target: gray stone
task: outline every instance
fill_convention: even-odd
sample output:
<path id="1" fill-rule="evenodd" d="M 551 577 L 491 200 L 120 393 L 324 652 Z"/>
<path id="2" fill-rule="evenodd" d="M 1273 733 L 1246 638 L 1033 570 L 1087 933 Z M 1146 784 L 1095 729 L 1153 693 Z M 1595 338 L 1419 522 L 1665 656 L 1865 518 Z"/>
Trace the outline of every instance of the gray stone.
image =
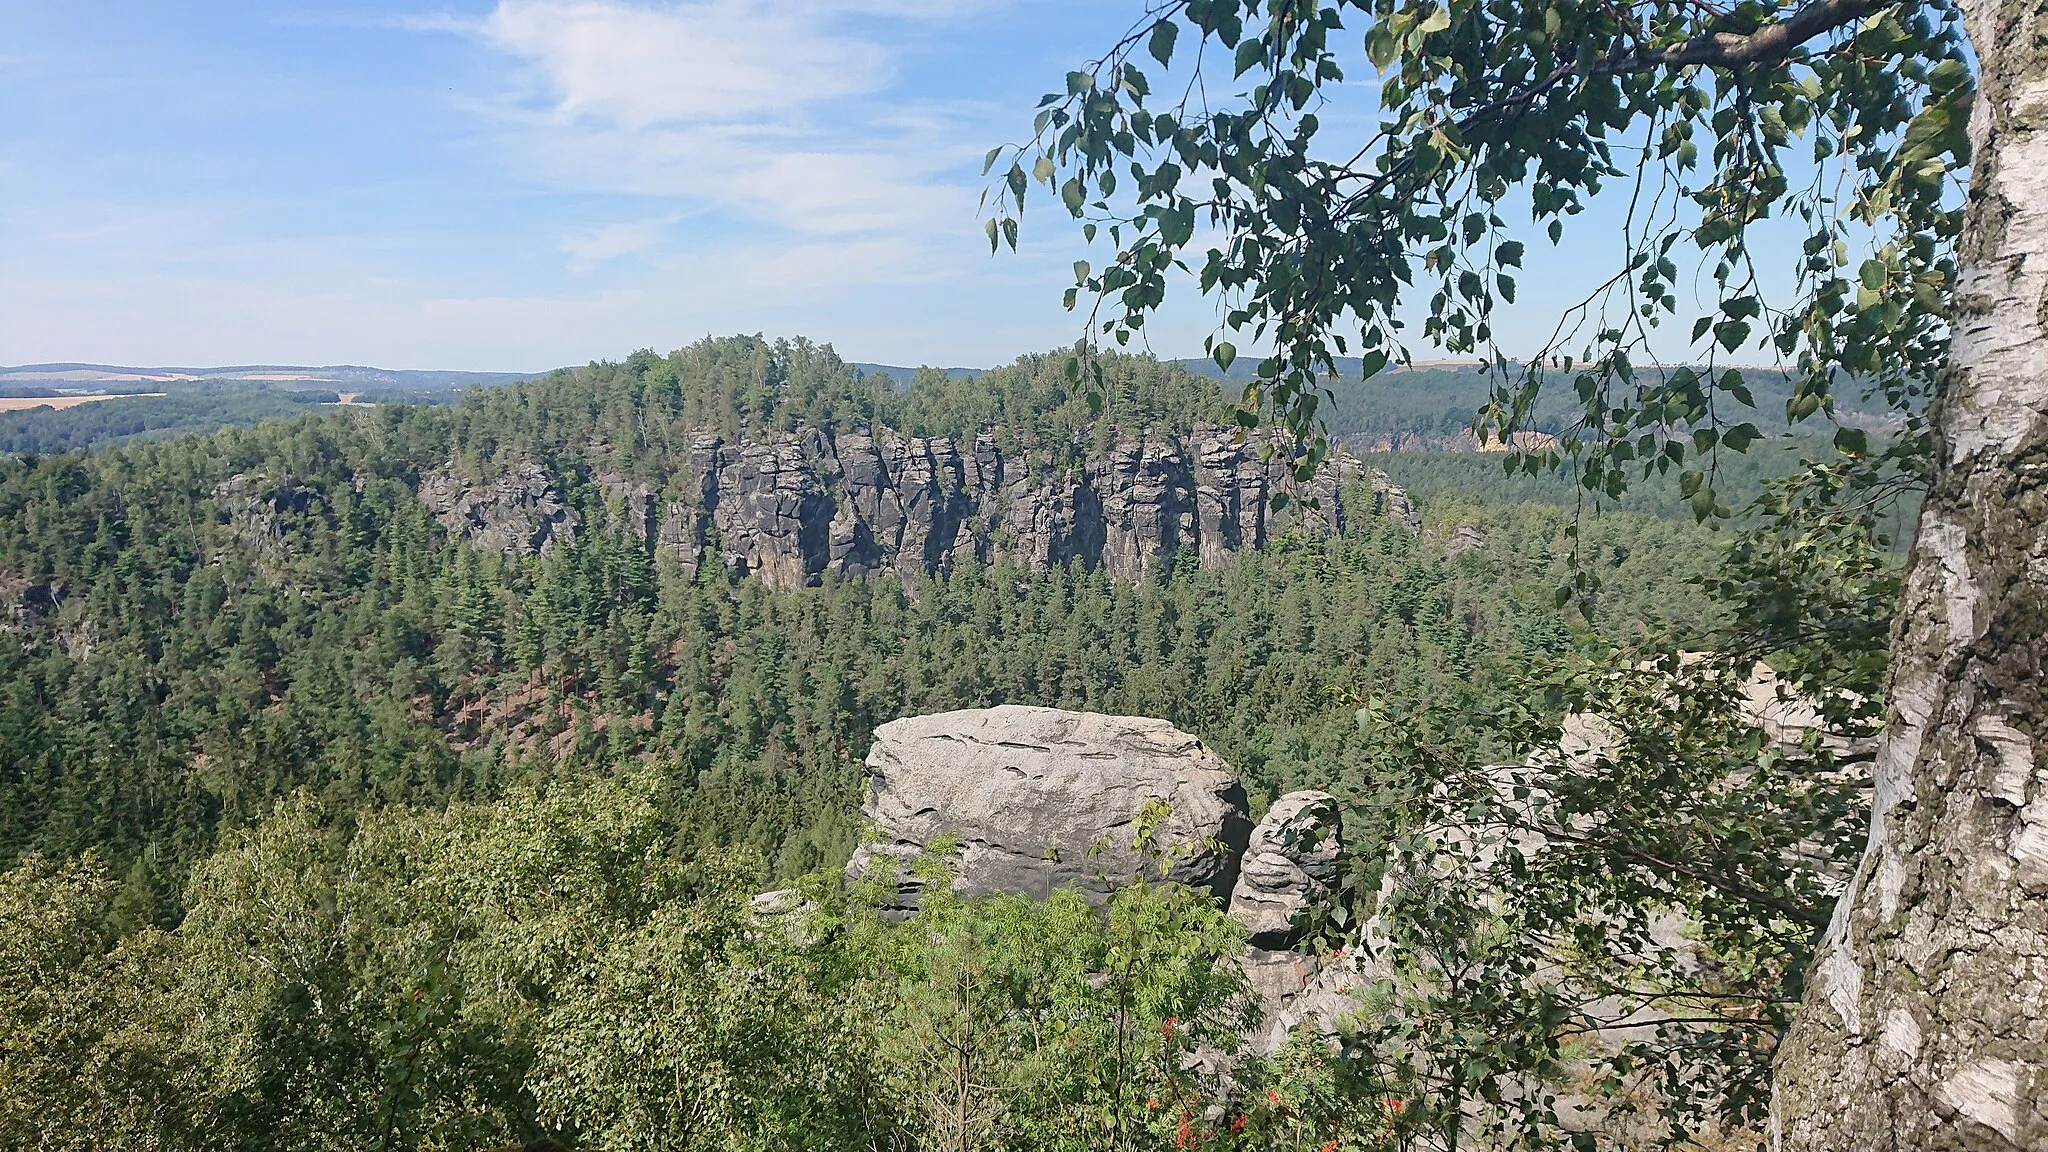
<path id="1" fill-rule="evenodd" d="M 960 560 L 1007 561 L 1035 572 L 1072 564 L 1135 581 L 1187 554 L 1208 568 L 1290 531 L 1327 536 L 1358 514 L 1382 516 L 1415 533 L 1421 524 L 1411 499 L 1385 475 L 1339 451 L 1299 491 L 1292 509 L 1275 514 L 1270 499 L 1292 483 L 1287 455 L 1229 429 L 1204 425 L 1180 437 L 1161 429 L 1138 429 L 1101 447 L 1075 445 L 1071 451 L 1006 452 L 986 433 L 965 444 L 939 437 L 907 437 L 887 428 L 826 430 L 799 425 L 794 431 L 750 431 L 730 441 L 712 433 L 697 434 L 664 474 L 630 478 L 612 467 L 599 467 L 594 477 L 608 507 L 604 515 L 675 563 L 691 579 L 706 562 L 783 587 L 891 572 L 908 581 L 950 571 Z M 524 460 L 505 467 L 496 479 L 473 479 L 451 466 L 423 477 L 418 493 L 448 530 L 483 547 L 522 557 L 572 539 L 581 519 L 559 496 L 563 486 L 538 463 Z M 1353 507 L 1362 482 L 1371 503 Z"/>
<path id="2" fill-rule="evenodd" d="M 1320 956 L 1248 946 L 1238 960 L 1250 993 L 1261 1009 L 1260 1024 L 1245 1037 L 1248 1051 L 1269 1056 L 1283 1046 L 1296 1029 L 1305 1028 L 1328 1041 L 1338 1035 L 1345 1020 L 1360 1009 L 1359 993 L 1370 987 L 1381 974 L 1360 966 L 1352 954 L 1328 953 Z"/>
<path id="3" fill-rule="evenodd" d="M 1288 794 L 1277 800 L 1251 833 L 1230 900 L 1229 912 L 1251 931 L 1250 943 L 1256 948 L 1277 949 L 1293 944 L 1302 934 L 1293 922 L 1298 914 L 1336 882 L 1341 840 L 1341 815 L 1335 798 L 1321 791 L 1307 790 Z"/>
<path id="4" fill-rule="evenodd" d="M 315 490 L 288 478 L 274 481 L 262 473 L 239 473 L 217 484 L 213 491 L 217 519 L 228 527 L 234 545 L 252 558 L 269 559 L 284 551 L 284 536 L 289 524 L 309 512 L 321 495 Z"/>
<path id="5" fill-rule="evenodd" d="M 499 552 L 513 558 L 550 551 L 556 544 L 572 542 L 581 517 L 563 502 L 549 473 L 537 463 L 529 461 L 513 465 L 493 482 L 479 483 L 450 469 L 423 476 L 418 492 L 444 528 L 484 549 Z"/>
<path id="6" fill-rule="evenodd" d="M 878 727 L 868 761 L 869 778 L 862 815 L 880 831 L 880 841 L 862 846 L 848 866 L 849 879 L 894 863 L 898 884 L 884 911 L 903 914 L 920 906 L 923 883 L 910 868 L 932 840 L 946 834 L 956 839 L 953 888 L 966 896 L 1007 891 L 1039 898 L 1070 883 L 1097 900 L 1143 873 L 1224 894 L 1230 891 L 1250 829 L 1243 791 L 1230 767 L 1194 737 L 1163 721 L 1014 705 L 901 719 Z M 1162 857 L 1152 862 L 1133 851 L 1134 822 L 1148 800 L 1170 806 L 1152 841 Z"/>
<path id="7" fill-rule="evenodd" d="M 1447 559 L 1453 559 L 1469 552 L 1486 549 L 1488 542 L 1488 538 L 1485 532 L 1476 525 L 1461 525 L 1455 530 L 1446 544 L 1444 552 Z"/>

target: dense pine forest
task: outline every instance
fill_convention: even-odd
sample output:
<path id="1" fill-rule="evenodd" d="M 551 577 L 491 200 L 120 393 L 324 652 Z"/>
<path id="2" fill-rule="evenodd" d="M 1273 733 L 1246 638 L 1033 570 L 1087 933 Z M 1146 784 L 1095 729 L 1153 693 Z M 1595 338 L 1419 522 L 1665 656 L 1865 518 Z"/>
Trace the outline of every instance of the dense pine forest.
<path id="1" fill-rule="evenodd" d="M 493 798 L 507 787 L 660 766 L 679 812 L 706 843 L 750 845 L 782 879 L 842 861 L 852 845 L 859 763 L 874 725 L 901 715 L 1012 701 L 1166 717 L 1201 735 L 1265 790 L 1363 780 L 1367 748 L 1344 702 L 1370 694 L 1449 714 L 1479 708 L 1508 672 L 1563 652 L 1592 629 L 1550 603 L 1566 515 L 1553 509 L 1444 498 L 1423 535 L 1367 520 L 1334 539 L 1294 539 L 1216 570 L 1184 564 L 1162 579 L 1131 584 L 1079 567 L 1039 573 L 973 565 L 915 584 L 870 579 L 783 590 L 709 570 L 689 580 L 618 524 L 590 475 L 609 458 L 626 470 L 676 448 L 663 431 L 858 420 L 957 434 L 989 428 L 1026 443 L 1067 444 L 1098 426 L 1044 357 L 967 382 L 932 373 L 904 392 L 868 384 L 822 348 L 732 339 L 590 368 L 436 407 L 391 406 L 88 454 L 14 455 L 0 462 L 0 574 L 14 616 L 0 640 L 0 851 L 68 856 L 95 849 L 124 874 L 138 916 L 173 919 L 185 870 L 228 828 L 244 826 L 299 789 L 334 807 Z M 450 537 L 413 492 L 420 475 L 451 458 L 547 457 L 584 482 L 568 490 L 585 523 L 608 527 L 518 562 Z M 1645 515 L 1614 515 L 1595 526 L 1615 579 L 1593 626 L 1621 638 L 1682 603 L 1713 557 L 1707 532 Z M 1146 360 L 1114 361 L 1112 420 L 1187 420 L 1222 403 L 1207 381 Z M 257 524 L 223 484 L 253 475 L 296 500 L 264 504 Z M 1447 559 L 1446 534 L 1464 524 L 1483 529 L 1487 546 Z M 1670 622 L 1698 631 L 1697 609 Z"/>

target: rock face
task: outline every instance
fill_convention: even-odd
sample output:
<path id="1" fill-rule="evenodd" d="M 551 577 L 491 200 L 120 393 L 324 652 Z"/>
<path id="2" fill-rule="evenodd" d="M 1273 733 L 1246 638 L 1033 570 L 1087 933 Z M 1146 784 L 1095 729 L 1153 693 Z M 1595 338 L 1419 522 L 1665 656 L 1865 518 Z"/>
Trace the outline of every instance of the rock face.
<path id="1" fill-rule="evenodd" d="M 1336 800 L 1325 792 L 1311 790 L 1289 793 L 1277 800 L 1251 833 L 1228 910 L 1251 931 L 1250 944 L 1261 949 L 1286 948 L 1298 939 L 1301 931 L 1293 925 L 1294 917 L 1335 882 L 1341 845 L 1341 815 Z"/>
<path id="2" fill-rule="evenodd" d="M 1314 956 L 1297 952 L 1248 946 L 1239 961 L 1252 994 L 1261 1007 L 1261 1024 L 1245 1038 L 1249 1051 L 1268 1056 L 1282 1047 L 1295 1029 L 1304 1025 L 1325 1036 L 1336 1036 L 1343 1021 L 1360 1008 L 1355 992 L 1371 986 L 1379 974 L 1361 970 L 1354 956 Z"/>
<path id="3" fill-rule="evenodd" d="M 270 558 L 284 549 L 284 524 L 308 512 L 321 495 L 315 490 L 290 479 L 273 480 L 260 473 L 239 473 L 216 485 L 213 491 L 217 518 L 229 527 L 237 546 L 258 557 Z"/>
<path id="4" fill-rule="evenodd" d="M 447 470 L 423 478 L 418 493 L 435 513 L 437 521 L 453 533 L 474 542 L 480 547 L 515 557 L 547 552 L 558 542 L 572 541 L 581 517 L 562 500 L 551 477 L 538 463 L 526 462 L 514 466 L 493 483 L 481 484 Z"/>
<path id="5" fill-rule="evenodd" d="M 1039 897 L 1070 883 L 1096 898 L 1145 871 L 1158 879 L 1157 867 L 1132 850 L 1134 823 L 1149 800 L 1170 805 L 1152 840 L 1167 865 L 1164 877 L 1222 895 L 1231 890 L 1250 829 L 1242 788 L 1228 765 L 1193 737 L 1160 720 L 1013 706 L 905 718 L 878 727 L 867 763 L 870 777 L 862 814 L 880 830 L 881 841 L 861 847 L 847 867 L 851 879 L 894 860 L 899 884 L 884 910 L 904 914 L 920 906 L 922 883 L 908 868 L 934 838 L 949 834 L 958 841 L 953 888 L 966 896 L 1004 890 Z"/>
<path id="6" fill-rule="evenodd" d="M 1132 580 L 1187 551 L 1203 566 L 1219 565 L 1237 550 L 1260 547 L 1295 525 L 1320 534 L 1339 530 L 1351 515 L 1383 515 L 1416 532 L 1421 524 L 1408 495 L 1382 474 L 1340 453 L 1297 495 L 1315 500 L 1314 507 L 1276 515 L 1268 499 L 1288 482 L 1290 466 L 1282 453 L 1265 460 L 1261 442 L 1240 443 L 1232 430 L 1205 426 L 1184 437 L 1149 429 L 1117 440 L 1104 450 L 1053 455 L 1006 452 L 987 434 L 968 442 L 909 436 L 884 428 L 827 430 L 800 426 L 794 431 L 730 439 L 700 434 L 661 484 L 631 484 L 601 471 L 596 479 L 633 534 L 678 560 L 688 576 L 709 563 L 783 587 L 816 584 L 828 574 L 844 577 L 893 572 L 907 579 L 943 573 L 968 556 L 987 564 L 1006 559 L 1037 571 L 1074 562 Z M 494 484 L 479 484 L 447 470 L 424 477 L 419 492 L 449 530 L 514 556 L 543 550 L 576 530 L 577 515 L 562 504 L 556 482 L 536 463 L 518 464 Z M 1345 499 L 1345 490 L 1361 479 L 1370 495 L 1367 508 Z"/>
<path id="7" fill-rule="evenodd" d="M 1488 537 L 1483 530 L 1473 525 L 1461 525 L 1455 530 L 1445 546 L 1444 552 L 1446 559 L 1453 559 L 1469 552 L 1485 549 L 1488 544 Z"/>

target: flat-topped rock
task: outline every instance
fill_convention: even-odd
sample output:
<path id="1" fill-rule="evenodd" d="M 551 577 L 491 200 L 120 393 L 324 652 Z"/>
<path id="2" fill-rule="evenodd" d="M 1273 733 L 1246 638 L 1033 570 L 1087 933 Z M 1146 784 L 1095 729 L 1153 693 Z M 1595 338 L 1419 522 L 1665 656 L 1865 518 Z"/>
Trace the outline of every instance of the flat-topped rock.
<path id="1" fill-rule="evenodd" d="M 880 831 L 880 840 L 858 849 L 847 870 L 855 878 L 888 861 L 896 861 L 899 885 L 885 909 L 903 913 L 919 907 L 922 882 L 911 874 L 911 865 L 936 838 L 949 835 L 956 841 L 954 888 L 966 895 L 1003 891 L 1038 897 L 1071 883 L 1096 899 L 1143 873 L 1228 895 L 1251 829 L 1243 790 L 1230 766 L 1193 736 L 1162 720 L 1019 706 L 1003 706 L 899 719 L 878 727 L 867 763 L 869 777 L 862 815 Z M 1151 841 L 1161 857 L 1150 863 L 1132 848 L 1137 819 L 1151 800 L 1169 806 Z"/>

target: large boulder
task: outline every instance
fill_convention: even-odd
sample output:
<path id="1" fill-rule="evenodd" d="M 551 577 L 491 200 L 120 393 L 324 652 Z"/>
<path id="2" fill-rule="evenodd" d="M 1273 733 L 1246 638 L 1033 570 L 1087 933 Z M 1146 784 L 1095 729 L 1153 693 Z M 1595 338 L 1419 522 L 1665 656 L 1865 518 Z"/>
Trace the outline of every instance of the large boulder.
<path id="1" fill-rule="evenodd" d="M 869 778 L 862 815 L 879 831 L 879 840 L 859 849 L 847 867 L 850 879 L 894 862 L 898 883 L 884 910 L 903 914 L 919 907 L 922 883 L 911 867 L 933 839 L 949 835 L 956 843 L 953 888 L 965 895 L 1004 891 L 1040 897 L 1069 884 L 1098 899 L 1142 874 L 1204 888 L 1221 897 L 1231 890 L 1250 829 L 1243 790 L 1231 768 L 1199 740 L 1162 720 L 1003 705 L 902 719 L 879 726 L 867 763 Z M 1169 806 L 1152 837 L 1157 860 L 1133 851 L 1135 823 L 1149 800 Z"/>
<path id="2" fill-rule="evenodd" d="M 1230 900 L 1229 912 L 1250 930 L 1253 947 L 1269 949 L 1286 948 L 1301 935 L 1293 923 L 1296 916 L 1335 882 L 1339 861 L 1342 817 L 1335 798 L 1322 791 L 1306 790 L 1288 794 L 1277 800 L 1252 832 Z"/>

